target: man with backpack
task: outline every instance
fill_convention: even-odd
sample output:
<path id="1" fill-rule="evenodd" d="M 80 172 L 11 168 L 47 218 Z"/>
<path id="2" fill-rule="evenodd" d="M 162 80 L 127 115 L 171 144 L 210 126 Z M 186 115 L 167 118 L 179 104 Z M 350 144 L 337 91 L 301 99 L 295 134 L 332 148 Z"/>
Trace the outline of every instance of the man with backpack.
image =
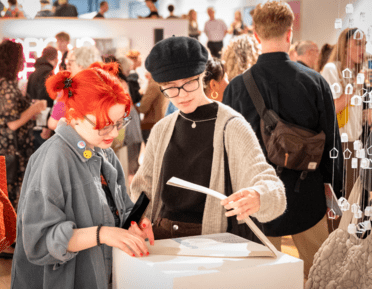
<path id="1" fill-rule="evenodd" d="M 301 258 L 304 262 L 304 274 L 306 279 L 312 264 L 314 255 L 328 236 L 326 199 L 324 189 L 324 183 L 331 183 L 338 198 L 341 197 L 342 179 L 342 149 L 331 91 L 326 81 L 316 72 L 298 63 L 290 61 L 288 54 L 292 38 L 292 26 L 294 19 L 294 14 L 287 2 L 271 1 L 256 6 L 253 18 L 255 36 L 262 46 L 262 53 L 259 57 L 257 63 L 249 70 L 250 74 L 246 72 L 233 79 L 225 90 L 223 102 L 241 113 L 251 125 L 259 140 L 266 157 L 277 169 L 278 174 L 285 186 L 287 199 L 287 210 L 282 216 L 268 223 L 263 224 L 265 233 L 279 251 L 281 247 L 281 236 L 291 235 Z M 303 153 L 292 159 L 292 150 L 284 151 L 274 150 L 274 156 L 268 154 L 267 138 L 261 132 L 261 116 L 252 100 L 252 88 L 255 84 L 259 93 L 253 93 L 262 95 L 266 108 L 273 110 L 283 123 L 293 124 L 302 131 L 313 132 L 314 137 L 323 136 L 322 147 L 319 160 L 310 161 L 305 168 L 296 166 L 308 157 Z M 268 136 L 275 127 L 263 122 L 263 130 Z M 296 151 L 300 151 L 300 144 L 296 140 L 292 147 Z M 276 165 L 273 159 L 282 159 L 281 165 Z M 309 144 L 303 139 L 304 147 Z M 248 74 L 252 77 L 248 83 Z M 286 129 L 291 131 L 290 125 Z"/>

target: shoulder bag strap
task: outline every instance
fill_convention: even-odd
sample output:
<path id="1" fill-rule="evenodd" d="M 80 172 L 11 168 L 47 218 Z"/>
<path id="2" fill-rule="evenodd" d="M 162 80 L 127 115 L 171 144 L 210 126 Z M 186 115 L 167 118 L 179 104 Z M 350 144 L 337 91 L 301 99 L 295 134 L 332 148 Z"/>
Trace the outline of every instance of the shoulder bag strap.
<path id="1" fill-rule="evenodd" d="M 264 120 L 265 124 L 272 128 L 274 128 L 276 125 L 278 121 L 278 117 L 274 111 L 272 110 L 268 110 L 266 106 L 263 98 L 257 86 L 252 74 L 251 69 L 250 69 L 243 73 L 243 80 L 246 88 L 258 113 L 260 116 L 260 118 Z"/>

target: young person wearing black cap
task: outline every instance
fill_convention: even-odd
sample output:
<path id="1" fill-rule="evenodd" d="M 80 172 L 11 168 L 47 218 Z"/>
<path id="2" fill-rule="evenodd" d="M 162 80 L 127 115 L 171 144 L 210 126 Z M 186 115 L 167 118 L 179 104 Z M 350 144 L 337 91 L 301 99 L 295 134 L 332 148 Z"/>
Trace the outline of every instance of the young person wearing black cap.
<path id="1" fill-rule="evenodd" d="M 266 161 L 256 137 L 250 126 L 241 115 L 223 104 L 210 100 L 204 93 L 202 81 L 208 58 L 207 49 L 195 39 L 187 37 L 172 37 L 159 42 L 154 46 L 146 60 L 145 65 L 155 81 L 159 84 L 162 92 L 179 110 L 159 121 L 153 128 L 149 137 L 143 162 L 133 180 L 131 188 L 131 197 L 135 201 L 143 190 L 152 201 L 146 215 L 154 224 L 154 233 L 156 239 L 226 232 L 228 222 L 226 217 L 238 215 L 238 221 L 251 215 L 262 222 L 268 222 L 283 214 L 286 207 L 284 187 L 273 169 Z M 234 193 L 222 202 L 210 196 L 166 185 L 167 181 L 174 176 L 212 189 L 224 193 L 224 146 L 227 152 L 232 186 Z M 236 208 L 227 213 L 225 209 Z M 223 139 L 225 135 L 225 146 Z"/>

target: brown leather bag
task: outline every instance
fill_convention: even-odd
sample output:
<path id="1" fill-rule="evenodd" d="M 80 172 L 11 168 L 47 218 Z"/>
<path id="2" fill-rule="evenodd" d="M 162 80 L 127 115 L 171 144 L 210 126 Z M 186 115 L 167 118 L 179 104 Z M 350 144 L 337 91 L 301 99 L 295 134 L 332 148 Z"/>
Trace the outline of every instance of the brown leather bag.
<path id="1" fill-rule="evenodd" d="M 243 79 L 246 87 L 256 109 L 261 118 L 261 123 L 260 125 L 262 137 L 267 153 L 267 157 L 269 161 L 281 168 L 285 168 L 293 170 L 302 171 L 301 180 L 305 178 L 308 171 L 313 171 L 317 169 L 323 156 L 326 134 L 322 131 L 318 133 L 306 128 L 282 120 L 274 110 L 266 108 L 264 100 L 260 93 L 251 73 L 251 68 L 243 74 Z M 299 191 L 299 182 L 295 190 Z"/>

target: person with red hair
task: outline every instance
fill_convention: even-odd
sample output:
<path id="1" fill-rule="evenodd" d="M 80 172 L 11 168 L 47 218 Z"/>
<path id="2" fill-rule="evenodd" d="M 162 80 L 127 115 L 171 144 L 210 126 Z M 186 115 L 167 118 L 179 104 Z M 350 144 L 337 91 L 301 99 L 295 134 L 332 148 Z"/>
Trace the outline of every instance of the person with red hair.
<path id="1" fill-rule="evenodd" d="M 150 254 L 145 242 L 146 237 L 153 244 L 154 238 L 150 221 L 145 218 L 138 223 L 132 222 L 128 231 L 121 228 L 134 206 L 126 192 L 124 173 L 119 161 L 110 147 L 119 130 L 125 127 L 129 122 L 130 98 L 115 76 L 118 70 L 118 65 L 113 63 L 107 64 L 95 63 L 73 76 L 67 70 L 47 78 L 46 87 L 50 95 L 62 90 L 61 100 L 66 104 L 66 119 L 59 122 L 55 135 L 46 141 L 32 156 L 27 167 L 20 198 L 17 225 L 17 242 L 12 265 L 12 288 L 83 288 L 108 288 L 111 281 L 112 247 L 117 247 L 132 256 L 142 256 Z"/>

